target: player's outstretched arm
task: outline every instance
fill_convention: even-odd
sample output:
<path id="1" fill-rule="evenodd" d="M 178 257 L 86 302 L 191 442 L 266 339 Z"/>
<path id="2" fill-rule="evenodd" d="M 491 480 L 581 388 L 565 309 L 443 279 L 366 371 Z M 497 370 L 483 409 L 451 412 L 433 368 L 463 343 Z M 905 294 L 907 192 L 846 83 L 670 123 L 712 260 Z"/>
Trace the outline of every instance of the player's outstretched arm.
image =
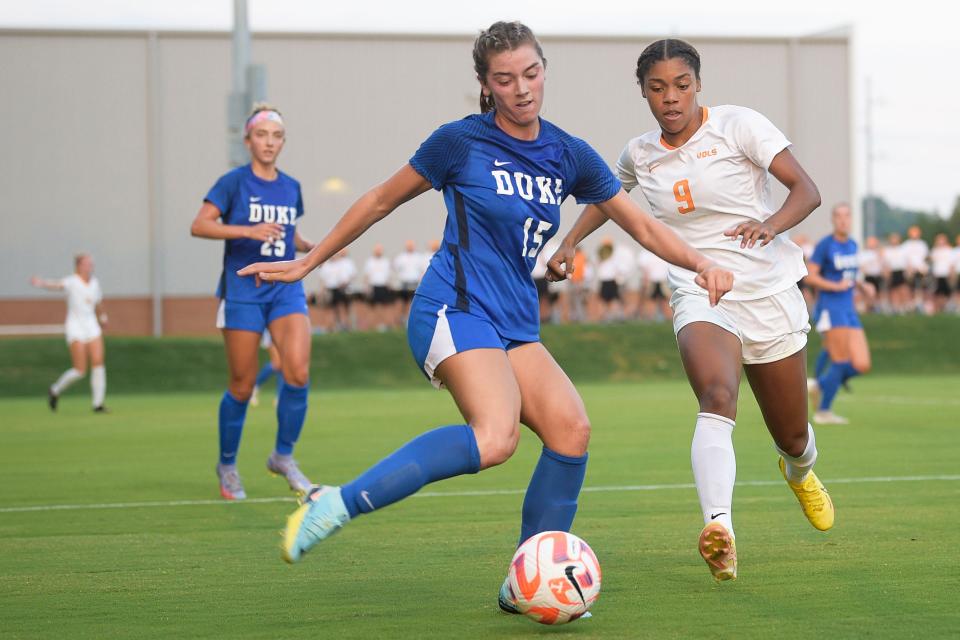
<path id="1" fill-rule="evenodd" d="M 769 167 L 769 172 L 788 189 L 789 193 L 780 209 L 764 221 L 753 221 L 741 224 L 726 231 L 725 235 L 733 239 L 741 237 L 741 248 L 753 248 L 758 241 L 762 247 L 773 240 L 775 236 L 796 226 L 821 204 L 821 198 L 817 187 L 789 149 L 784 149 L 775 156 Z"/>
<path id="2" fill-rule="evenodd" d="M 546 276 L 549 281 L 556 282 L 561 281 L 572 276 L 574 272 L 574 256 L 576 246 L 584 239 L 604 224 L 609 218 L 599 209 L 594 205 L 587 205 L 582 212 L 553 255 L 547 262 L 548 270 Z"/>
<path id="3" fill-rule="evenodd" d="M 622 228 L 644 247 L 667 262 L 696 273 L 695 283 L 708 291 L 711 305 L 716 305 L 724 294 L 730 291 L 733 285 L 733 274 L 729 271 L 720 268 L 705 256 L 685 242 L 668 227 L 645 212 L 622 190 L 608 201 L 596 205 L 599 210 Z"/>
<path id="4" fill-rule="evenodd" d="M 263 281 L 293 282 L 301 279 L 360 236 L 370 227 L 405 202 L 429 190 L 432 185 L 408 164 L 403 167 L 383 183 L 368 191 L 353 204 L 322 240 L 306 255 L 296 260 L 288 261 L 254 263 L 238 271 L 239 276 L 254 276 Z"/>
<path id="5" fill-rule="evenodd" d="M 53 291 L 62 291 L 64 287 L 62 283 L 58 280 L 49 280 L 36 276 L 30 278 L 30 284 L 35 287 Z"/>

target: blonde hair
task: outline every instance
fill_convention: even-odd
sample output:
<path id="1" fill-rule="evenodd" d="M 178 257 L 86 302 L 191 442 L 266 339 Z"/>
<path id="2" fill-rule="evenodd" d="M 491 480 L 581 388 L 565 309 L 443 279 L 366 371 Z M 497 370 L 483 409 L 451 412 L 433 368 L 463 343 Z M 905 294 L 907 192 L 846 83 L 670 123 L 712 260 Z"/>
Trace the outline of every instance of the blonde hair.
<path id="1" fill-rule="evenodd" d="M 264 102 L 256 102 L 253 106 L 245 121 L 244 128 L 244 138 L 248 138 L 253 125 L 254 119 L 259 113 L 268 112 L 272 112 L 276 114 L 277 118 L 270 118 L 278 122 L 280 125 L 285 127 L 282 121 L 282 114 L 275 106 L 270 103 Z"/>
<path id="2" fill-rule="evenodd" d="M 253 106 L 247 117 L 247 121 L 248 120 L 258 113 L 264 111 L 274 111 L 282 116 L 282 114 L 277 107 L 270 103 L 266 102 L 256 102 Z"/>

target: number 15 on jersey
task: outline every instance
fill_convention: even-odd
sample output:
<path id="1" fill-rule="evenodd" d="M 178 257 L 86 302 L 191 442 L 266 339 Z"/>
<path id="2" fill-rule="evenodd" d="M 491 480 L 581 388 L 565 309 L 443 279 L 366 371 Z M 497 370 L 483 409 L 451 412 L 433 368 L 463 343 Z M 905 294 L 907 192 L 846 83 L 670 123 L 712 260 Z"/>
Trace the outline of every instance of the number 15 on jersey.
<path id="1" fill-rule="evenodd" d="M 543 241 L 542 233 L 552 228 L 553 224 L 546 221 L 539 221 L 533 233 L 532 242 L 532 246 L 528 246 L 528 241 L 531 227 L 534 221 L 533 217 L 528 217 L 525 221 L 523 229 L 523 238 L 522 257 L 535 258 L 542 247 Z"/>

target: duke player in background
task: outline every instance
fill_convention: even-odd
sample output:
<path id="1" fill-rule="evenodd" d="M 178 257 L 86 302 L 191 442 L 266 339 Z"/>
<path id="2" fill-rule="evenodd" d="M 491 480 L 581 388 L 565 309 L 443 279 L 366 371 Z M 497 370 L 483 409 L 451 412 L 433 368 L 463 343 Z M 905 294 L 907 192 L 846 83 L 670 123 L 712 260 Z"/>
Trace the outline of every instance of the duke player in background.
<path id="1" fill-rule="evenodd" d="M 448 213 L 442 242 L 415 294 L 408 320 L 408 340 L 417 364 L 432 384 L 448 389 L 463 416 L 465 423 L 440 427 L 420 435 L 345 485 L 318 488 L 288 520 L 282 556 L 289 563 L 354 519 L 409 496 L 428 483 L 502 464 L 516 451 L 521 422 L 537 434 L 544 445 L 523 503 L 520 542 L 541 531 L 571 529 L 586 466 L 590 425 L 581 399 L 571 382 L 539 340 L 538 298 L 531 272 L 539 252 L 558 228 L 561 202 L 571 194 L 580 202 L 595 203 L 634 237 L 667 260 L 692 271 L 715 303 L 732 285 L 732 277 L 678 239 L 669 229 L 643 213 L 622 189 L 620 183 L 590 146 L 539 117 L 544 91 L 545 65 L 541 47 L 528 26 L 500 21 L 481 33 L 474 44 L 474 65 L 481 88 L 481 113 L 437 128 L 399 171 L 361 197 L 308 256 L 291 262 L 262 262 L 239 272 L 269 283 L 298 281 L 399 206 L 433 188 L 442 191 Z M 505 584 L 500 593 L 501 608 L 515 613 L 514 598 Z"/>
<path id="2" fill-rule="evenodd" d="M 867 373 L 871 367 L 871 357 L 867 339 L 855 307 L 854 298 L 860 259 L 857 242 L 849 237 L 852 223 L 850 206 L 842 202 L 832 209 L 833 232 L 818 243 L 809 261 L 807 282 L 819 292 L 814 314 L 814 324 L 823 337 L 824 348 L 828 351 L 830 364 L 823 373 L 807 381 L 810 397 L 816 408 L 813 421 L 820 424 L 846 424 L 848 420 L 832 412 L 832 404 L 840 387 L 853 377 Z"/>
<path id="3" fill-rule="evenodd" d="M 269 472 L 285 477 L 291 489 L 302 494 L 312 485 L 291 457 L 305 420 L 308 392 L 308 374 L 311 346 L 308 313 L 303 286 L 300 282 L 257 287 L 250 279 L 237 277 L 236 270 L 254 260 L 280 261 L 294 259 L 296 251 L 308 251 L 314 247 L 297 232 L 296 224 L 304 212 L 299 182 L 276 168 L 276 161 L 285 143 L 285 128 L 281 114 L 269 105 L 257 104 L 246 123 L 244 139 L 252 161 L 221 176 L 207 194 L 190 230 L 193 236 L 225 241 L 222 274 L 216 291 L 220 302 L 216 322 L 223 335 L 230 378 L 219 407 L 219 461 L 216 467 L 222 497 L 231 501 L 246 498 L 236 462 L 247 409 L 258 375 L 258 349 L 262 335 L 267 328 L 279 351 L 283 384 L 278 388 L 277 413 L 278 426 L 275 449 L 266 462 Z"/>
<path id="4" fill-rule="evenodd" d="M 98 279 L 93 275 L 94 265 L 92 257 L 86 253 L 75 256 L 75 273 L 58 280 L 49 280 L 34 276 L 30 281 L 33 286 L 53 291 L 64 291 L 67 299 L 67 315 L 65 323 L 65 333 L 72 364 L 48 390 L 48 403 L 51 410 L 56 411 L 60 394 L 86 374 L 88 361 L 91 368 L 91 388 L 93 411 L 100 413 L 108 412 L 104 405 L 106 378 L 104 359 L 105 352 L 101 326 L 107 322 L 107 316 L 102 307 L 102 292 Z"/>
<path id="5" fill-rule="evenodd" d="M 808 424 L 805 347 L 809 328 L 807 307 L 796 283 L 806 274 L 801 249 L 781 235 L 807 217 L 820 203 L 819 191 L 789 150 L 790 142 L 767 118 L 752 110 L 737 106 L 700 107 L 696 96 L 700 89 L 700 58 L 693 46 L 681 40 L 667 39 L 650 44 L 637 60 L 636 79 L 660 128 L 629 141 L 616 166 L 625 189 L 639 188 L 660 220 L 718 265 L 733 272 L 735 281 L 732 291 L 715 307 L 694 283 L 694 274 L 681 266 L 669 268 L 674 328 L 684 368 L 699 403 L 691 449 L 691 459 L 704 521 L 697 548 L 717 581 L 737 578 L 737 557 L 731 511 L 736 465 L 732 439 L 741 373 L 744 369 L 780 456 L 780 469 L 812 525 L 823 531 L 833 525 L 833 503 L 812 470 L 817 457 L 813 428 Z M 551 261 L 551 271 L 562 277 L 577 244 L 606 220 L 605 210 L 588 206 Z M 770 198 L 770 173 L 790 190 L 786 199 L 777 210 Z"/>

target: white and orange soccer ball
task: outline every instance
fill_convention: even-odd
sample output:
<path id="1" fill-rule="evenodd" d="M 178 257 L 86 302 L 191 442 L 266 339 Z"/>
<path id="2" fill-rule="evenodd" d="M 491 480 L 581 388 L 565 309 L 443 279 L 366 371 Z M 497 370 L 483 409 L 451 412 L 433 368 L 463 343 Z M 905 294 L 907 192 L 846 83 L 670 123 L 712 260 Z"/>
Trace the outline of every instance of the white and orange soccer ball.
<path id="1" fill-rule="evenodd" d="M 508 584 L 517 607 L 523 614 L 542 624 L 563 624 L 583 616 L 598 598 L 601 586 L 601 569 L 594 553 L 585 541 L 572 534 L 558 531 L 541 532 L 527 540 L 517 550 L 511 562 L 508 574 Z"/>

